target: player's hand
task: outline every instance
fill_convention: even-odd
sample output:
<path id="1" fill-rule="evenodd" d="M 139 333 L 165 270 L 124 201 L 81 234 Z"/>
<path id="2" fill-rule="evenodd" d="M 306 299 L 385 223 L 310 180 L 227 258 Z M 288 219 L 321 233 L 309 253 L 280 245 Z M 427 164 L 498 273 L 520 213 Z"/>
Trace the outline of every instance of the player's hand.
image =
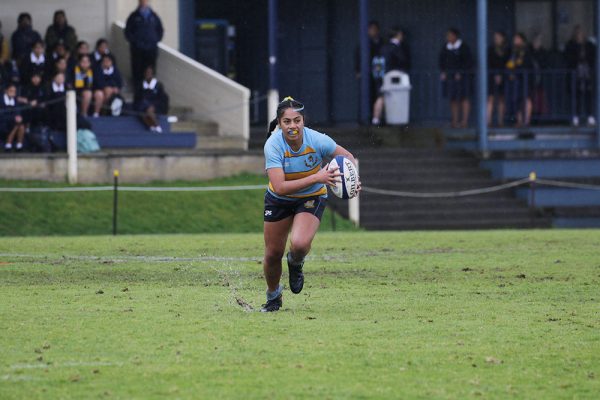
<path id="1" fill-rule="evenodd" d="M 343 175 L 339 171 L 339 167 L 329 169 L 329 162 L 325 167 L 320 170 L 316 175 L 318 183 L 322 183 L 330 186 L 334 186 L 339 182 L 341 182 L 340 177 Z"/>
<path id="2" fill-rule="evenodd" d="M 360 178 L 360 176 L 358 176 L 357 183 L 357 194 L 361 194 L 360 193 L 362 189 L 362 184 Z"/>

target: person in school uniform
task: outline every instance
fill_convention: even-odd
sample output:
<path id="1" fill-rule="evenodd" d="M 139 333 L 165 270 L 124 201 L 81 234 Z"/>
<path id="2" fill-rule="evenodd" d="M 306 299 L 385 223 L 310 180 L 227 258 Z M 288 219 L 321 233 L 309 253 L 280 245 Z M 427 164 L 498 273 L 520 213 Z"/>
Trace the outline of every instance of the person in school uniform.
<path id="1" fill-rule="evenodd" d="M 17 86 L 13 83 L 8 83 L 0 100 L 0 132 L 4 137 L 4 151 L 9 152 L 15 150 L 19 152 L 23 150 L 23 145 L 25 137 L 25 127 L 20 105 L 17 98 Z"/>

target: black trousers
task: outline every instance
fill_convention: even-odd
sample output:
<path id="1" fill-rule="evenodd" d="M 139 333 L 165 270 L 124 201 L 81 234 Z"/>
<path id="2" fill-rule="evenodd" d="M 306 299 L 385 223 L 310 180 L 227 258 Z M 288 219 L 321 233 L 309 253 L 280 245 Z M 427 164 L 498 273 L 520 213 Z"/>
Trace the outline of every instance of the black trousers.
<path id="1" fill-rule="evenodd" d="M 137 86 L 143 79 L 143 75 L 145 67 L 151 66 L 156 70 L 156 62 L 158 55 L 158 48 L 152 49 L 150 50 L 140 49 L 130 45 L 131 61 L 131 69 L 134 85 Z"/>

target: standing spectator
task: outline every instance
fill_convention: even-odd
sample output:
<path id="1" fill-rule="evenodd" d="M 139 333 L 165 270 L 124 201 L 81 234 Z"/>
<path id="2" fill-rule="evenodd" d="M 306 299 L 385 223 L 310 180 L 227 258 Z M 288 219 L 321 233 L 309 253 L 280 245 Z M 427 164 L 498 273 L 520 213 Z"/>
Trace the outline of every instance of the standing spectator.
<path id="1" fill-rule="evenodd" d="M 80 106 L 80 114 L 85 117 L 88 115 L 90 105 L 94 96 L 94 111 L 93 116 L 98 117 L 103 103 L 102 92 L 98 90 L 94 90 L 94 73 L 91 64 L 90 56 L 86 54 L 80 56 L 79 61 L 73 70 L 70 80 L 73 87 L 76 91 L 81 101 Z"/>
<path id="2" fill-rule="evenodd" d="M 168 106 L 169 100 L 162 84 L 158 82 L 154 75 L 154 68 L 148 65 L 144 71 L 144 78 L 142 83 L 135 92 L 134 105 L 135 110 L 143 113 L 142 120 L 147 127 L 152 131 L 158 133 L 162 133 L 162 129 L 158 120 L 157 114 L 165 114 L 168 110 Z"/>
<path id="3" fill-rule="evenodd" d="M 488 47 L 487 58 L 488 67 L 490 71 L 488 79 L 487 121 L 489 126 L 492 122 L 494 107 L 497 103 L 497 122 L 500 127 L 504 126 L 505 106 L 505 67 L 510 55 L 510 50 L 506 38 L 505 32 L 496 31 L 493 36 L 493 43 Z"/>
<path id="4" fill-rule="evenodd" d="M 592 126 L 596 124 L 596 120 L 592 114 L 592 107 L 593 73 L 595 67 L 596 57 L 594 45 L 588 40 L 586 40 L 585 34 L 580 26 L 575 26 L 572 37 L 566 45 L 564 55 L 567 67 L 573 71 L 575 82 L 575 94 L 574 92 L 576 106 L 574 112 L 572 122 L 574 126 L 579 126 L 579 117 L 582 115 L 587 115 L 587 123 Z"/>
<path id="5" fill-rule="evenodd" d="M 523 33 L 516 33 L 513 38 L 513 46 L 511 54 L 506 65 L 508 72 L 508 102 L 510 115 L 516 116 L 516 127 L 528 126 L 530 124 L 532 111 L 531 90 L 533 86 L 532 71 L 533 65 L 529 48 L 526 37 Z"/>
<path id="6" fill-rule="evenodd" d="M 121 76 L 119 71 L 113 63 L 112 57 L 108 54 L 104 54 L 99 65 L 94 73 L 96 90 L 102 94 L 103 106 L 110 106 L 116 96 L 120 94 L 120 91 L 123 85 Z M 122 106 L 122 100 L 120 102 Z"/>
<path id="7" fill-rule="evenodd" d="M 5 137 L 5 141 L 4 150 L 8 152 L 13 151 L 13 144 L 15 150 L 19 152 L 22 151 L 25 134 L 24 122 L 18 106 L 17 93 L 17 86 L 13 83 L 9 83 L 6 87 L 0 103 L 0 131 Z M 16 140 L 16 144 L 14 144 L 15 138 Z"/>
<path id="8" fill-rule="evenodd" d="M 95 50 L 92 54 L 92 62 L 95 67 L 101 66 L 102 60 L 105 55 L 108 55 L 112 60 L 113 65 L 116 65 L 116 61 L 113 54 L 111 53 L 107 39 L 101 37 L 96 43 Z"/>
<path id="9" fill-rule="evenodd" d="M 32 21 L 30 13 L 21 13 L 18 17 L 18 26 L 11 38 L 12 54 L 12 58 L 17 62 L 17 66 L 20 67 L 23 59 L 28 56 L 34 43 L 42 40 L 40 34 L 32 28 Z"/>
<path id="10" fill-rule="evenodd" d="M 46 110 L 45 123 L 51 128 L 55 130 L 62 131 L 66 131 L 66 109 L 64 100 L 66 95 L 65 74 L 60 71 L 53 76 L 52 82 L 48 86 L 46 90 L 46 96 L 45 100 L 46 104 Z"/>
<path id="11" fill-rule="evenodd" d="M 390 71 L 396 70 L 408 73 L 410 66 L 410 49 L 405 38 L 405 32 L 398 27 L 395 27 L 391 30 L 389 42 L 384 45 L 381 49 L 381 55 L 384 60 L 384 67 L 382 71 L 384 75 Z M 380 85 L 378 96 L 373 106 L 373 112 L 372 125 L 379 125 L 381 122 L 381 117 L 384 106 L 384 97 L 380 90 L 381 86 Z"/>
<path id="12" fill-rule="evenodd" d="M 23 59 L 22 65 L 20 70 L 21 74 L 21 80 L 25 85 L 30 83 L 31 76 L 35 73 L 39 74 L 43 79 L 46 72 L 50 65 L 50 63 L 46 62 L 46 58 L 44 50 L 44 44 L 41 40 L 35 42 L 28 58 Z"/>
<path id="13" fill-rule="evenodd" d="M 49 25 L 46 31 L 45 38 L 46 46 L 49 52 L 52 51 L 59 42 L 64 44 L 67 50 L 72 51 L 74 50 L 77 43 L 77 35 L 75 29 L 68 24 L 65 12 L 62 10 L 56 10 L 53 19 L 53 24 Z"/>
<path id="14" fill-rule="evenodd" d="M 380 35 L 380 27 L 378 21 L 369 21 L 367 33 L 369 40 L 369 58 L 370 66 L 369 89 L 369 105 L 371 110 L 375 102 L 378 97 L 383 78 L 382 69 L 384 67 L 383 62 L 383 58 L 380 57 L 380 51 L 383 44 L 383 41 Z M 355 72 L 357 80 L 361 78 L 360 46 L 357 46 L 355 53 Z"/>
<path id="15" fill-rule="evenodd" d="M 9 49 L 10 51 L 8 41 L 4 35 L 2 31 L 2 24 L 0 20 L 0 66 L 3 66 L 10 60 Z"/>
<path id="16" fill-rule="evenodd" d="M 548 113 L 548 107 L 544 85 L 544 71 L 550 67 L 550 54 L 548 50 L 543 47 L 542 40 L 542 33 L 535 35 L 531 47 L 531 55 L 533 71 L 532 114 L 533 119 L 539 121 L 540 117 Z"/>
<path id="17" fill-rule="evenodd" d="M 126 23 L 125 34 L 126 38 L 129 42 L 131 55 L 131 67 L 134 84 L 136 87 L 144 78 L 144 71 L 147 66 L 152 66 L 154 71 L 156 68 L 156 62 L 158 55 L 158 43 L 162 40 L 164 32 L 162 23 L 159 17 L 149 6 L 149 0 L 139 0 L 139 5 L 137 9 L 129 15 Z"/>
<path id="18" fill-rule="evenodd" d="M 446 34 L 446 43 L 442 49 L 439 56 L 439 65 L 441 72 L 440 78 L 442 83 L 444 96 L 450 100 L 450 104 L 452 119 L 451 124 L 453 128 L 462 127 L 467 127 L 470 113 L 470 101 L 469 96 L 472 89 L 472 83 L 470 78 L 473 61 L 471 52 L 468 46 L 464 43 L 460 37 L 460 32 L 454 28 L 449 28 Z"/>

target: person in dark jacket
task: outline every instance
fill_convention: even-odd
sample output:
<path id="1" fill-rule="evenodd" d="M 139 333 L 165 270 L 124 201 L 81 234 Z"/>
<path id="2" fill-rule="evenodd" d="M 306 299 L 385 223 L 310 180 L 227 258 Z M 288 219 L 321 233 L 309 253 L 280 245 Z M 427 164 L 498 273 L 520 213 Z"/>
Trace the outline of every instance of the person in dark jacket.
<path id="1" fill-rule="evenodd" d="M 46 88 L 43 84 L 42 77 L 38 72 L 35 72 L 31 75 L 29 84 L 22 88 L 21 92 L 18 98 L 20 103 L 23 103 L 29 107 L 22 112 L 24 120 L 27 125 L 37 125 L 43 123 L 45 116 L 44 101 L 46 98 Z"/>
<path id="2" fill-rule="evenodd" d="M 134 109 L 142 114 L 141 118 L 145 125 L 152 131 L 158 133 L 162 133 L 162 129 L 158 121 L 157 114 L 166 114 L 168 110 L 169 99 L 162 84 L 158 81 L 154 75 L 154 68 L 148 65 L 144 71 L 144 78 L 141 84 L 137 88 L 134 99 Z"/>
<path id="3" fill-rule="evenodd" d="M 493 36 L 493 43 L 488 47 L 487 56 L 488 70 L 489 68 L 488 85 L 487 116 L 487 122 L 489 126 L 492 122 L 492 119 L 495 105 L 497 104 L 497 122 L 500 127 L 504 125 L 505 107 L 505 67 L 510 55 L 510 49 L 507 42 L 505 32 L 496 31 Z"/>
<path id="4" fill-rule="evenodd" d="M 119 95 L 123 84 L 122 78 L 120 72 L 113 62 L 113 59 L 110 54 L 104 54 L 94 73 L 95 78 L 94 82 L 96 91 L 102 93 L 103 108 L 108 108 L 116 96 Z"/>
<path id="5" fill-rule="evenodd" d="M 42 40 L 40 34 L 36 31 L 32 29 L 32 21 L 30 13 L 21 13 L 18 17 L 18 27 L 12 35 L 11 37 L 12 57 L 17 63 L 19 68 L 21 65 L 21 61 L 28 56 L 34 43 Z"/>
<path id="6" fill-rule="evenodd" d="M 468 124 L 470 110 L 470 100 L 469 96 L 472 91 L 472 81 L 471 77 L 472 71 L 473 61 L 471 52 L 468 46 L 464 43 L 460 37 L 460 32 L 454 28 L 450 28 L 446 34 L 446 43 L 440 52 L 439 59 L 439 65 L 441 72 L 440 78 L 444 96 L 450 100 L 450 104 L 452 119 L 451 124 L 453 128 L 461 127 L 465 128 Z"/>
<path id="7" fill-rule="evenodd" d="M 507 83 L 508 87 L 507 94 L 507 101 L 509 109 L 509 114 L 516 117 L 516 127 L 528 126 L 530 124 L 532 112 L 532 105 L 531 94 L 533 86 L 533 64 L 529 48 L 526 37 L 523 33 L 516 33 L 513 38 L 513 45 L 510 57 L 506 64 L 507 74 Z"/>
<path id="8" fill-rule="evenodd" d="M 164 32 L 162 23 L 158 15 L 149 7 L 149 0 L 139 0 L 139 5 L 137 9 L 129 15 L 126 24 L 125 35 L 130 45 L 131 61 L 131 68 L 134 85 L 138 85 L 143 79 L 144 75 L 144 71 L 147 66 L 152 66 L 154 71 L 156 68 L 156 62 L 158 55 L 158 43 L 162 40 Z"/>
<path id="9" fill-rule="evenodd" d="M 378 22 L 374 20 L 371 20 L 368 25 L 367 33 L 369 40 L 369 66 L 370 70 L 369 83 L 369 106 L 371 110 L 377 98 L 378 98 L 383 76 L 382 65 L 383 58 L 380 57 L 380 51 L 383 44 L 383 41 L 380 35 L 380 27 Z M 357 46 L 355 50 L 355 75 L 357 80 L 360 80 L 361 76 L 361 61 L 360 46 Z"/>
<path id="10" fill-rule="evenodd" d="M 41 40 L 35 42 L 29 55 L 27 58 L 23 59 L 20 70 L 21 72 L 21 81 L 26 85 L 30 83 L 31 76 L 35 73 L 39 74 L 44 80 L 46 73 L 51 67 L 51 63 L 47 61 L 44 49 L 44 44 Z"/>
<path id="11" fill-rule="evenodd" d="M 116 65 L 116 60 L 113 53 L 110 50 L 108 40 L 104 38 L 101 38 L 97 40 L 94 52 L 91 55 L 92 63 L 96 68 L 101 66 L 104 55 L 108 55 L 112 60 L 113 65 Z"/>
<path id="12" fill-rule="evenodd" d="M 531 50 L 530 48 L 533 69 L 532 80 L 533 78 L 532 103 L 532 122 L 539 122 L 544 115 L 548 113 L 549 109 L 544 82 L 548 79 L 545 79 L 545 72 L 551 65 L 551 54 L 543 45 L 543 37 L 541 33 L 539 33 L 532 39 Z"/>
<path id="13" fill-rule="evenodd" d="M 388 72 L 396 70 L 408 73 L 410 66 L 410 49 L 407 42 L 405 31 L 398 27 L 395 27 L 390 31 L 389 40 L 381 49 L 381 55 L 384 59 L 383 68 L 384 75 Z M 383 94 L 380 89 L 379 92 L 378 97 L 373 106 L 373 112 L 372 125 L 379 125 L 381 122 L 381 116 L 383 112 L 384 104 L 384 99 Z"/>
<path id="14" fill-rule="evenodd" d="M 75 29 L 68 24 L 65 12 L 62 10 L 56 10 L 53 19 L 53 24 L 49 25 L 46 31 L 45 38 L 46 46 L 49 52 L 51 52 L 59 42 L 63 43 L 68 51 L 73 51 L 77 43 L 77 35 Z"/>
<path id="15" fill-rule="evenodd" d="M 588 125 L 592 126 L 597 124 L 592 112 L 592 93 L 594 85 L 594 74 L 596 58 L 596 50 L 593 44 L 587 40 L 581 26 L 576 26 L 571 39 L 567 43 L 565 48 L 564 55 L 567 68 L 573 71 L 575 82 L 575 98 L 576 110 L 575 108 L 572 122 L 574 126 L 579 126 L 579 117 L 583 115 L 587 117 Z"/>
<path id="16" fill-rule="evenodd" d="M 65 74 L 61 72 L 57 72 L 53 77 L 52 81 L 48 85 L 45 92 L 45 101 L 46 105 L 45 124 L 55 130 L 62 131 L 66 131 L 66 111 L 65 102 L 66 90 L 67 88 L 65 82 L 66 81 Z"/>
<path id="17" fill-rule="evenodd" d="M 3 95 L 0 101 L 0 132 L 5 138 L 4 143 L 4 149 L 7 153 L 13 150 L 22 151 L 25 134 L 25 130 L 24 121 L 20 109 L 20 105 L 17 98 L 17 86 L 13 83 L 9 83 L 6 87 Z M 16 139 L 16 144 L 14 143 Z"/>

